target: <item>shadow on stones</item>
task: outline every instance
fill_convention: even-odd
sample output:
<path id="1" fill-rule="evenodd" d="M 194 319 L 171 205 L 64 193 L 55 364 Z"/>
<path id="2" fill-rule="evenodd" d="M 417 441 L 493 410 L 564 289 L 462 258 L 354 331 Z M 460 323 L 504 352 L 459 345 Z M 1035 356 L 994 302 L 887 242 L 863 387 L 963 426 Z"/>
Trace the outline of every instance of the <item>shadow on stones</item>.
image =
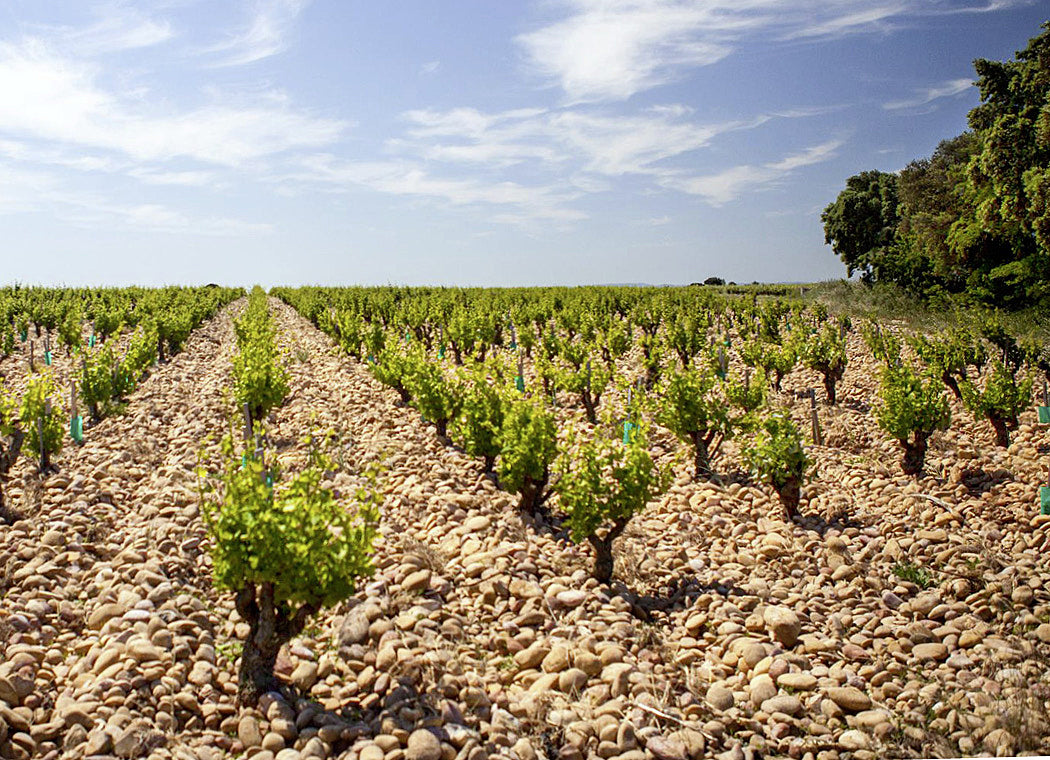
<path id="1" fill-rule="evenodd" d="M 864 528 L 864 523 L 845 513 L 840 512 L 828 516 L 817 514 L 799 514 L 792 518 L 793 523 L 806 530 L 813 531 L 823 538 L 829 530 L 843 531 L 848 528 Z"/>
<path id="2" fill-rule="evenodd" d="M 978 497 L 1005 483 L 1013 481 L 1014 477 L 1009 471 L 1002 469 L 989 471 L 979 467 L 969 467 L 961 472 L 961 482 L 967 490 L 968 494 L 973 497 Z"/>
<path id="3" fill-rule="evenodd" d="M 643 622 L 652 623 L 657 621 L 656 613 L 665 615 L 671 612 L 692 606 L 695 599 L 705 593 L 715 592 L 724 597 L 744 595 L 745 591 L 731 583 L 703 583 L 692 575 L 682 575 L 672 579 L 663 589 L 653 593 L 639 594 L 633 591 L 620 581 L 614 580 L 609 591 L 623 599 L 629 604 L 632 615 Z"/>

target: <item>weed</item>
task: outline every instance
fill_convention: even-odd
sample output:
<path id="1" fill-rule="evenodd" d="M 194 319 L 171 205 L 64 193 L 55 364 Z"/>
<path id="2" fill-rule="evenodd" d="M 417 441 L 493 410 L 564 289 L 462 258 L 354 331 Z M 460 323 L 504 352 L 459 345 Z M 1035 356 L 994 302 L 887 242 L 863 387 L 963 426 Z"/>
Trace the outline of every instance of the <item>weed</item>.
<path id="1" fill-rule="evenodd" d="M 215 648 L 218 654 L 226 661 L 231 664 L 235 663 L 241 655 L 243 650 L 243 642 L 232 639 L 217 643 Z"/>
<path id="2" fill-rule="evenodd" d="M 922 589 L 927 589 L 934 585 L 934 580 L 930 573 L 925 569 L 918 566 L 913 563 L 897 563 L 892 569 L 892 573 L 898 578 L 906 582 L 912 583 Z"/>

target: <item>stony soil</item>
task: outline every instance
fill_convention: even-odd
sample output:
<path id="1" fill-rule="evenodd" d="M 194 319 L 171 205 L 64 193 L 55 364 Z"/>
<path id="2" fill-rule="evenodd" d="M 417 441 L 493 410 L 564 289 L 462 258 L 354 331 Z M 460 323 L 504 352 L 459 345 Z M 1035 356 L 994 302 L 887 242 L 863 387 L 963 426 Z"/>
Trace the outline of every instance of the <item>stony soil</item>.
<path id="1" fill-rule="evenodd" d="M 385 500 L 375 575 L 353 599 L 323 613 L 280 657 L 277 670 L 303 695 L 295 701 L 268 694 L 257 710 L 240 709 L 235 702 L 238 641 L 246 627 L 234 613 L 231 595 L 213 590 L 194 467 L 210 461 L 227 420 L 233 305 L 193 334 L 183 353 L 155 369 L 130 399 L 126 414 L 106 420 L 57 458 L 58 472 L 39 477 L 23 458 L 8 485 L 8 497 L 25 518 L 0 530 L 0 757 L 348 758 L 391 760 L 582 758 L 857 758 L 1050 753 L 1045 705 L 1050 693 L 1050 522 L 1034 508 L 1050 441 L 1027 411 L 1008 451 L 994 448 L 990 428 L 956 408 L 951 432 L 933 438 L 926 476 L 917 480 L 900 475 L 897 443 L 885 440 L 868 413 L 876 384 L 874 364 L 855 335 L 838 408 L 820 408 L 827 446 L 815 447 L 817 476 L 805 490 L 800 520 L 787 522 L 776 498 L 735 471 L 732 445 L 719 464 L 725 476 L 696 482 L 672 437 L 654 437 L 654 451 L 677 468 L 673 487 L 636 519 L 617 545 L 617 581 L 608 589 L 590 580 L 590 554 L 553 525 L 523 520 L 477 462 L 438 439 L 431 427 L 287 306 L 273 303 L 293 380 L 291 397 L 273 418 L 269 435 L 282 460 L 294 465 L 306 433 L 335 429 L 345 470 L 330 485 L 350 492 L 367 463 L 382 462 Z M 815 375 L 799 369 L 785 380 L 785 393 L 819 385 Z M 808 401 L 797 400 L 793 413 L 808 424 Z M 909 568 L 926 589 L 896 576 Z M 562 409 L 563 421 L 582 417 L 579 409 Z"/>

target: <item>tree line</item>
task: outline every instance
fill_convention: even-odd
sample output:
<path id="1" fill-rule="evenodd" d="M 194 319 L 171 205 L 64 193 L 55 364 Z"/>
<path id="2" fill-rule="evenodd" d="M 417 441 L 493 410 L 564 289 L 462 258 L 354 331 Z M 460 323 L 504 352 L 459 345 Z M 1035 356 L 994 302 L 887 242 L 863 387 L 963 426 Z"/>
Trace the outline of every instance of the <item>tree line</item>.
<path id="1" fill-rule="evenodd" d="M 973 300 L 1013 309 L 1050 302 L 1050 145 L 1050 24 L 1046 22 L 1043 32 L 1007 62 L 979 59 L 974 62 L 981 103 L 968 113 L 968 131 L 940 143 L 930 157 L 914 160 L 898 173 L 867 170 L 849 178 L 843 191 L 821 214 L 826 241 L 843 261 L 850 276 L 857 272 L 867 282 L 889 282 L 930 300 L 959 293 Z"/>

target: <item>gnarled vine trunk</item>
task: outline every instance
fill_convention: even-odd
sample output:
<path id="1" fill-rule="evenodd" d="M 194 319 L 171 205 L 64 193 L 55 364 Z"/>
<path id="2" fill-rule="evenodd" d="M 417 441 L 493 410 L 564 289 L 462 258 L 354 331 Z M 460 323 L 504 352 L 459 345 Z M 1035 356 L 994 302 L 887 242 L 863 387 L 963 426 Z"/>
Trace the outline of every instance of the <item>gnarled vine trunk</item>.
<path id="1" fill-rule="evenodd" d="M 826 369 L 822 370 L 823 378 L 823 383 L 825 388 L 828 405 L 835 405 L 837 400 L 836 391 L 837 382 L 841 379 L 844 373 L 844 368 L 840 367 L 835 369 Z"/>
<path id="2" fill-rule="evenodd" d="M 3 484 L 8 472 L 18 458 L 24 439 L 24 433 L 19 429 L 15 429 L 0 453 L 0 523 L 14 522 L 17 515 L 13 512 L 9 511 L 4 500 Z"/>
<path id="3" fill-rule="evenodd" d="M 902 471 L 907 475 L 919 475 L 923 469 L 929 433 L 921 431 L 915 431 L 911 440 L 901 438 L 900 442 L 904 450 L 902 461 Z"/>
<path id="4" fill-rule="evenodd" d="M 593 572 L 593 577 L 600 583 L 607 585 L 612 581 L 614 562 L 612 551 L 614 541 L 622 534 L 626 526 L 626 521 L 616 521 L 603 537 L 593 534 L 587 537 L 595 552 L 595 560 Z"/>
<path id="5" fill-rule="evenodd" d="M 275 602 L 273 583 L 254 584 L 249 583 L 236 594 L 236 607 L 239 614 L 249 625 L 250 631 L 242 652 L 239 671 L 238 696 L 241 705 L 256 706 L 261 695 L 268 691 L 279 690 L 281 685 L 274 673 L 274 668 L 281 646 L 302 631 L 308 618 L 318 610 L 319 606 L 311 604 L 303 604 L 293 613 L 286 604 Z"/>
<path id="6" fill-rule="evenodd" d="M 998 446 L 1005 448 L 1010 445 L 1010 439 L 1009 432 L 1011 425 L 1011 421 L 994 415 L 989 415 L 988 418 L 995 432 L 996 440 Z"/>
<path id="7" fill-rule="evenodd" d="M 774 487 L 777 492 L 781 502 L 785 509 L 788 519 L 792 519 L 798 515 L 798 509 L 801 493 L 801 481 L 795 477 L 790 477 L 781 483 L 775 483 Z"/>
<path id="8" fill-rule="evenodd" d="M 530 477 L 526 476 L 520 492 L 519 509 L 520 510 L 531 515 L 535 515 L 544 497 L 544 490 L 549 478 L 549 473 L 545 470 L 543 477 L 540 481 L 535 481 Z"/>

